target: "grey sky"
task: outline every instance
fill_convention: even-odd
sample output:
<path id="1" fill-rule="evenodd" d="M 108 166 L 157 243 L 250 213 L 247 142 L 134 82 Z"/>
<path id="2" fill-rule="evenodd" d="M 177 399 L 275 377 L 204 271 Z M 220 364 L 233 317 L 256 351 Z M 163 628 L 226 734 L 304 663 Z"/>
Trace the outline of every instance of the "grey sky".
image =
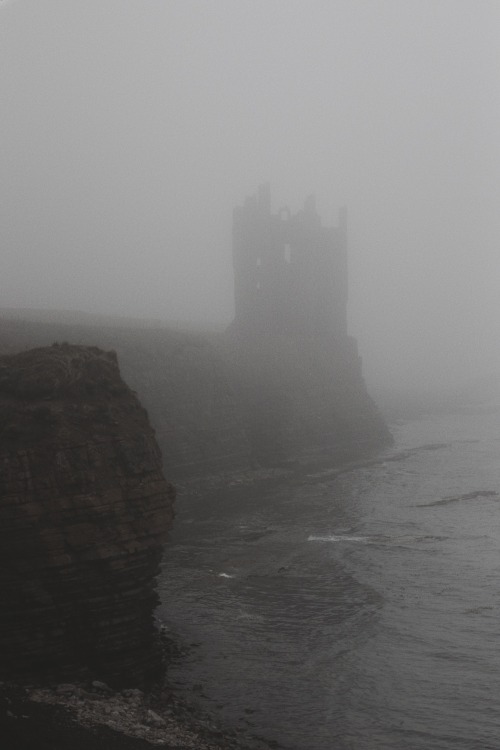
<path id="1" fill-rule="evenodd" d="M 319 211 L 327 223 L 334 223 L 339 205 L 348 205 L 350 245 L 350 331 L 358 338 L 369 382 L 434 383 L 500 368 L 500 217 L 498 204 L 500 176 L 500 2 L 485 0 L 59 0 L 0 1 L 0 234 L 1 306 L 69 308 L 137 316 L 224 322 L 232 315 L 231 210 L 262 182 L 270 180 L 275 209 L 287 203 L 294 211 L 309 192 L 316 192 Z"/>

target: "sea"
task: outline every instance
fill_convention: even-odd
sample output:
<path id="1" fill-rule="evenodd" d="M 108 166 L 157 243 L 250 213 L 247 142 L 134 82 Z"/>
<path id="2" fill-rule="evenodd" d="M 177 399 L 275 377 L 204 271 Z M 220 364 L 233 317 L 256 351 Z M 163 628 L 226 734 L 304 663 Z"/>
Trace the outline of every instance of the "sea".
<path id="1" fill-rule="evenodd" d="M 186 652 L 173 659 L 167 678 L 176 690 L 255 742 L 260 738 L 293 750 L 500 750 L 500 411 L 496 410 L 422 416 L 390 425 L 396 444 L 373 457 L 341 468 L 328 467 L 279 480 L 245 485 L 236 481 L 194 497 L 180 494 L 175 522 L 159 586 L 162 603 L 157 613 L 164 624 L 186 642 Z"/>

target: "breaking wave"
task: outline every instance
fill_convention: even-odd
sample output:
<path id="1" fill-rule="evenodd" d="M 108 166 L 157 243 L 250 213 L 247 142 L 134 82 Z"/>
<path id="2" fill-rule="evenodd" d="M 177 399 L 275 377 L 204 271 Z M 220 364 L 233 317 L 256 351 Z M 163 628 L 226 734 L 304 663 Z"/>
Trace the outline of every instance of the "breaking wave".
<path id="1" fill-rule="evenodd" d="M 369 537 L 365 536 L 337 535 L 331 534 L 329 535 L 311 535 L 308 537 L 308 541 L 338 542 L 352 542 L 365 543 L 371 540 Z"/>

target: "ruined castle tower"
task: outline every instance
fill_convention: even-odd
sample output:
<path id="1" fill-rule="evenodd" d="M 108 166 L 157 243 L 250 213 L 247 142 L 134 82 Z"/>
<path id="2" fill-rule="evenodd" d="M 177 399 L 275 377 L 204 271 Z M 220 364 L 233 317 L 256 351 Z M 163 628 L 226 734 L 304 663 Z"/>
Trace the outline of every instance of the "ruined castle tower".
<path id="1" fill-rule="evenodd" d="M 307 197 L 302 210 L 292 215 L 287 207 L 273 214 L 271 210 L 270 187 L 266 184 L 259 187 L 257 194 L 246 199 L 244 206 L 235 208 L 233 223 L 233 254 L 235 285 L 235 326 L 241 330 L 275 333 L 346 336 L 347 332 L 346 317 L 347 293 L 347 243 L 345 210 L 341 210 L 338 227 L 324 227 L 316 211 L 314 196 Z"/>
<path id="2" fill-rule="evenodd" d="M 235 291 L 235 318 L 228 332 L 230 344 L 228 359 L 232 367 L 232 383 L 243 409 L 247 432 L 256 464 L 273 465 L 311 450 L 325 450 L 329 460 L 343 460 L 390 441 L 390 435 L 366 389 L 356 342 L 347 332 L 346 312 L 348 287 L 346 213 L 341 210 L 338 227 L 324 227 L 316 211 L 314 197 L 307 198 L 303 208 L 294 215 L 286 208 L 272 214 L 269 185 L 264 185 L 241 206 L 234 209 L 233 252 Z"/>

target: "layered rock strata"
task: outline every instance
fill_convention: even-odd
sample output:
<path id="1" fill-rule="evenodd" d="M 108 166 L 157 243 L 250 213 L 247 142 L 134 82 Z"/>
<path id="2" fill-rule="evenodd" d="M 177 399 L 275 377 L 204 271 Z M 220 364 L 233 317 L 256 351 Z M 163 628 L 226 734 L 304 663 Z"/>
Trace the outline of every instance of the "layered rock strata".
<path id="1" fill-rule="evenodd" d="M 2 600 L 0 611 L 0 659 L 3 677 L 37 676 L 94 675 L 114 684 L 137 684 L 152 676 L 159 665 L 153 618 L 156 602 L 155 581 L 167 532 L 172 522 L 174 491 L 163 476 L 160 452 L 146 414 L 134 393 L 120 378 L 116 355 L 91 347 L 61 344 L 0 358 L 0 589 Z"/>

